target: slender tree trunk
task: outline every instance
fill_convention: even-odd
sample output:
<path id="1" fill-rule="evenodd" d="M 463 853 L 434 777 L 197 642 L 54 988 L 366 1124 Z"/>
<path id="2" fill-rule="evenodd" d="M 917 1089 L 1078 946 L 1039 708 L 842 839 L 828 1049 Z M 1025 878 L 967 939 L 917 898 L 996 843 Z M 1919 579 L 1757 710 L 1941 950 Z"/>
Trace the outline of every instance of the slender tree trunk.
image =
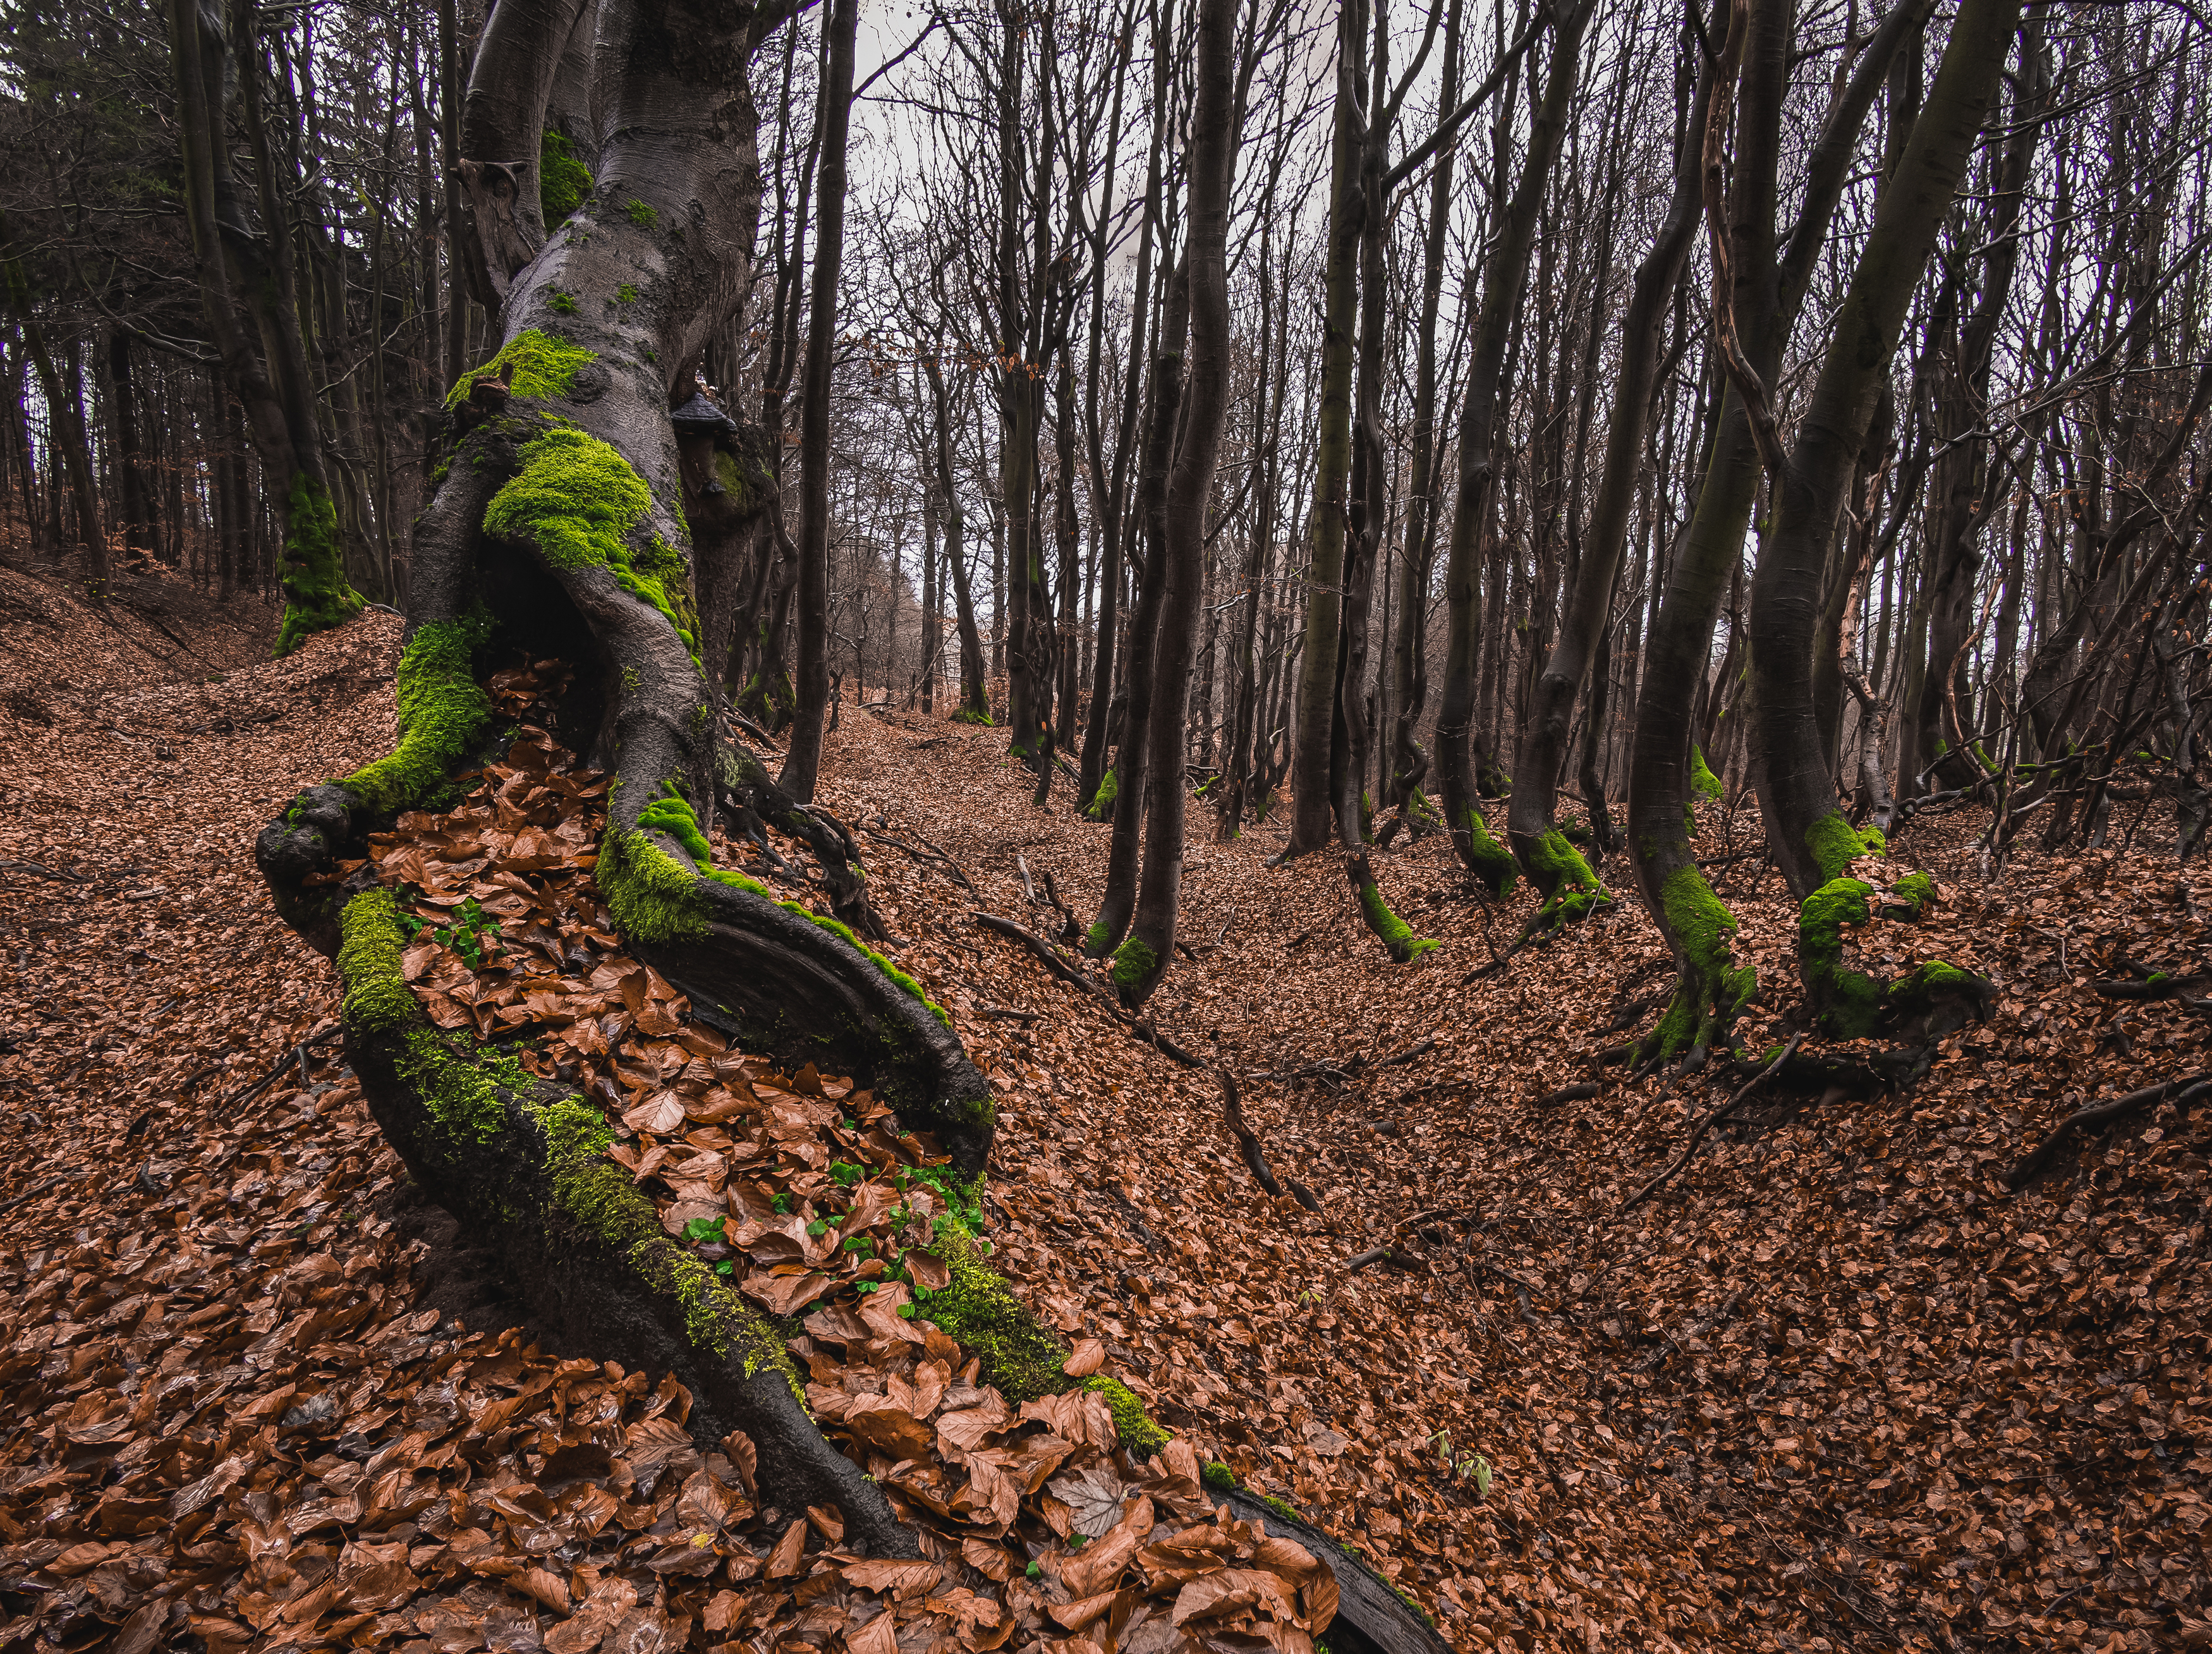
<path id="1" fill-rule="evenodd" d="M 781 777 L 781 787 L 803 804 L 812 804 L 818 778 L 823 733 L 829 704 L 829 560 L 831 386 L 837 327 L 837 289 L 843 246 L 847 164 L 858 0 L 832 0 L 827 20 L 829 72 L 821 92 L 823 131 L 818 181 L 817 227 L 801 410 L 801 508 L 798 595 L 799 655 L 796 716 Z"/>
<path id="2" fill-rule="evenodd" d="M 1156 683 L 1148 733 L 1151 777 L 1140 884 L 1131 935 L 1116 951 L 1114 977 L 1123 1003 L 1133 1009 L 1151 995 L 1171 960 L 1179 903 L 1187 794 L 1181 772 L 1208 508 L 1229 398 L 1232 341 L 1225 261 L 1230 186 L 1234 158 L 1232 50 L 1235 0 L 1200 0 L 1195 41 L 1195 99 L 1190 125 L 1188 244 L 1185 254 L 1190 315 L 1190 372 L 1182 397 L 1182 432 L 1165 490 L 1161 609 L 1155 663 Z"/>
<path id="3" fill-rule="evenodd" d="M 1458 429 L 1458 498 L 1449 549 L 1446 581 L 1449 624 L 1445 680 L 1436 733 L 1437 763 L 1448 825 L 1462 860 L 1496 894 L 1502 895 L 1513 879 L 1511 856 L 1491 836 L 1476 803 L 1479 790 L 1473 751 L 1484 528 L 1491 514 L 1499 410 L 1509 388 L 1505 359 L 1525 287 L 1536 224 L 1579 75 L 1579 50 L 1592 7 L 1580 0 L 1555 21 L 1553 51 L 1520 179 L 1485 264 L 1481 302 Z"/>
<path id="4" fill-rule="evenodd" d="M 1569 750 L 1571 714 L 1607 624 L 1649 427 L 1664 309 L 1683 271 L 1703 211 L 1702 139 L 1713 88 L 1711 68 L 1700 74 L 1679 145 L 1674 195 L 1654 244 L 1636 272 L 1621 332 L 1621 362 L 1608 428 L 1603 466 L 1573 589 L 1559 637 L 1537 684 L 1516 761 L 1517 780 L 1510 806 L 1509 841 L 1517 865 L 1547 903 L 1565 893 L 1595 897 L 1599 887 L 1585 860 L 1554 827 L 1558 779 Z M 1591 817 L 1594 832 L 1603 811 L 1601 787 Z M 1592 692 L 1602 696 L 1601 677 Z"/>

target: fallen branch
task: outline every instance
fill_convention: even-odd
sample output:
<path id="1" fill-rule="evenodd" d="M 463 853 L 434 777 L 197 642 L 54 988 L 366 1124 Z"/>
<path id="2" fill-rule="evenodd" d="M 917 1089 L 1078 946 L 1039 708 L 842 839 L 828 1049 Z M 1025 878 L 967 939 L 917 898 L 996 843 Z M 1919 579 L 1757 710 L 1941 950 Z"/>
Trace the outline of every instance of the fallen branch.
<path id="1" fill-rule="evenodd" d="M 1538 1099 L 1535 1107 L 1547 1108 L 1570 1102 L 1592 1099 L 1601 1094 L 1604 1086 L 1596 1082 L 1580 1082 L 1561 1087 Z"/>
<path id="2" fill-rule="evenodd" d="M 2198 975 L 2178 976 L 2160 973 L 2144 980 L 2096 981 L 2090 985 L 2100 996 L 2113 1000 L 2152 1001 L 2194 996 L 2212 985 L 2212 976 Z"/>
<path id="3" fill-rule="evenodd" d="M 24 860 L 0 860 L 0 870 L 22 873 L 53 880 L 82 884 L 92 882 L 85 876 L 65 871 L 52 870 L 36 863 Z"/>
<path id="4" fill-rule="evenodd" d="M 2171 1098 L 2178 1104 L 2191 1102 L 2212 1092 L 2212 1084 L 2202 1072 L 2179 1077 L 2078 1110 L 2061 1122 L 2034 1150 L 2021 1159 L 2007 1176 L 2008 1186 L 2017 1191 L 2047 1168 L 2069 1138 L 2076 1134 L 2094 1131 L 2130 1114 Z"/>
<path id="5" fill-rule="evenodd" d="M 1056 978 L 1090 995 L 1103 995 L 1103 989 L 1060 957 L 1048 941 L 1011 921 L 978 910 L 972 916 L 985 927 L 1019 943 L 1042 961 Z"/>
<path id="6" fill-rule="evenodd" d="M 971 915 L 984 927 L 1018 942 L 1042 962 L 1058 979 L 1102 1002 L 1109 1017 L 1134 1036 L 1187 1067 L 1203 1068 L 1206 1062 L 1149 1025 L 1120 1008 L 1104 986 L 1081 973 L 1060 957 L 1050 943 L 1012 921 L 979 910 Z"/>
<path id="7" fill-rule="evenodd" d="M 1399 1251 L 1388 1245 L 1357 1254 L 1346 1261 L 1345 1268 L 1350 1273 L 1380 1263 L 1409 1273 L 1423 1272 L 1427 1267 L 1425 1262 L 1407 1253 Z"/>
<path id="8" fill-rule="evenodd" d="M 1243 1159 L 1265 1193 L 1279 1199 L 1284 1191 L 1267 1164 L 1261 1144 L 1243 1116 L 1238 1092 L 1232 1074 L 1224 1067 L 1217 1073 L 1224 1094 L 1224 1111 L 1226 1123 L 1236 1139 Z"/>
<path id="9" fill-rule="evenodd" d="M 1025 1012 L 1007 1007 L 988 1006 L 980 1008 L 976 1014 L 986 1019 L 1018 1021 L 1025 1025 L 1032 1024 L 1041 1019 L 1041 1013 Z"/>
<path id="10" fill-rule="evenodd" d="M 1622 1206 L 1622 1213 L 1632 1210 L 1666 1184 L 1687 1164 L 1709 1129 L 1744 1101 L 1754 1089 L 1787 1061 L 1803 1037 L 1802 1031 L 1794 1035 L 1778 1054 L 1724 1103 L 1709 1112 L 1692 1130 L 1687 1141 L 1675 1160 Z"/>

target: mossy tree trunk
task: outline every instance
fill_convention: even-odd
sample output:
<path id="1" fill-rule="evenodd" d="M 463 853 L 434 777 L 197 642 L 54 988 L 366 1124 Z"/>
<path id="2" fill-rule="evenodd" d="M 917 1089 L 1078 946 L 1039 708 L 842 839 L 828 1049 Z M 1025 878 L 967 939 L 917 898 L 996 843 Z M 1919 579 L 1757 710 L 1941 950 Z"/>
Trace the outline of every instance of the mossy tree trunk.
<path id="1" fill-rule="evenodd" d="M 1639 890 L 1675 958 L 1678 985 L 1662 1021 L 1640 1048 L 1644 1057 L 1702 1061 L 1758 987 L 1753 971 L 1734 963 L 1735 921 L 1696 865 L 1688 809 L 1706 768 L 1697 745 L 1693 698 L 1682 690 L 1708 678 L 1711 635 L 1722 598 L 1736 575 L 1760 472 L 1757 441 L 1741 392 L 1730 382 L 1721 400 L 1698 502 L 1669 570 L 1650 635 L 1635 722 L 1626 827 L 1627 848 Z M 1747 18 L 1739 12 L 1729 49 L 1743 64 L 1741 91 L 1735 95 L 1735 159 L 1725 208 L 1729 310 L 1737 347 L 1761 383 L 1771 385 L 1790 324 L 1802 303 L 1846 179 L 1860 128 L 1897 52 L 1926 22 L 1927 0 L 1914 0 L 1890 14 L 1869 43 L 1843 95 L 1830 109 L 1808 162 L 1805 195 L 1788 240 L 1778 248 L 1775 226 L 1777 160 L 1790 28 L 1788 6 L 1755 0 Z M 1724 82 L 1708 112 L 1708 132 L 1723 127 L 1730 100 Z M 1715 213 L 1709 152 L 1707 212 Z"/>
<path id="2" fill-rule="evenodd" d="M 363 869 L 336 882 L 328 874 L 404 810 L 440 803 L 452 775 L 498 745 L 481 674 L 500 659 L 563 657 L 576 671 L 562 712 L 563 735 L 616 779 L 596 876 L 628 950 L 677 984 L 699 1019 L 773 1055 L 846 1069 L 944 1145 L 964 1174 L 979 1173 L 993 1134 L 989 1091 L 935 1006 L 843 926 L 779 903 L 751 881 L 713 869 L 703 830 L 725 747 L 697 649 L 686 524 L 715 467 L 686 466 L 669 416 L 672 396 L 743 294 L 759 192 L 750 125 L 730 125 L 751 52 L 789 13 L 765 8 L 736 17 L 701 0 L 605 0 L 599 10 L 597 99 L 604 118 L 596 190 L 509 283 L 501 350 L 454 388 L 440 484 L 416 530 L 416 610 L 398 668 L 399 749 L 349 778 L 310 788 L 264 830 L 255 848 L 281 913 L 344 970 L 349 1051 L 379 1117 L 422 1188 L 512 1262 L 532 1303 L 630 1363 L 672 1365 L 699 1391 L 709 1417 L 755 1432 L 787 1503 L 836 1503 L 872 1548 L 912 1551 L 878 1493 L 822 1441 L 793 1395 L 780 1344 L 762 1318 L 665 1241 L 649 1206 L 599 1154 L 605 1128 L 589 1104 L 547 1093 L 512 1066 L 428 1027 L 396 967 L 401 942 L 392 897 Z"/>
<path id="3" fill-rule="evenodd" d="M 1869 848 L 1839 811 L 1823 745 L 1812 670 L 1821 603 L 1820 586 L 1843 496 L 1857 460 L 1911 304 L 1992 99 L 2020 15 L 2020 0 L 1967 0 L 1954 21 L 1934 85 L 1880 201 L 1797 436 L 1774 482 L 1774 517 L 1753 581 L 1754 766 L 1770 846 L 1801 908 L 1800 966 L 1813 1000 L 1838 1033 L 1869 1031 L 1860 1010 L 1873 985 L 1840 968 L 1838 925 L 1865 921 L 1871 886 L 1849 877 L 1850 865 Z"/>
<path id="4" fill-rule="evenodd" d="M 185 211 L 192 240 L 203 310 L 224 381 L 240 401 L 264 477 L 281 483 L 267 501 L 283 538 L 282 583 L 287 602 L 276 652 L 285 654 L 311 632 L 341 623 L 360 611 L 363 601 L 347 582 L 292 278 L 290 224 L 258 105 L 261 68 L 258 46 L 249 44 L 241 64 L 218 3 L 179 2 L 169 8 Z M 238 192 L 229 160 L 233 94 L 250 140 L 261 205 L 259 228 Z"/>

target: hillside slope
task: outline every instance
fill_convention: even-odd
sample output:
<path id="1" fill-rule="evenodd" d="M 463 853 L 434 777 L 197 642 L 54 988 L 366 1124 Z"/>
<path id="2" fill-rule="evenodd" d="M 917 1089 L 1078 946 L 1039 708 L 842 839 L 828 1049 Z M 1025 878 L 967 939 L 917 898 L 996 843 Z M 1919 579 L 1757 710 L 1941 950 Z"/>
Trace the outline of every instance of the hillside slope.
<path id="1" fill-rule="evenodd" d="M 1087 1338 L 1191 1444 L 1360 1548 L 1466 1648 L 2172 1647 L 2204 1619 L 2204 1105 L 2141 1112 L 2014 1196 L 2001 1174 L 2080 1102 L 2207 1067 L 2202 1020 L 2184 1001 L 2112 1001 L 2091 984 L 2139 964 L 2202 969 L 2203 879 L 2174 873 L 2147 836 L 2132 854 L 2021 864 L 1990 887 L 1972 868 L 1972 815 L 1922 824 L 1894 847 L 1940 879 L 1936 915 L 1868 939 L 1898 959 L 1944 956 L 1997 981 L 1992 1019 L 1948 1038 L 1929 1076 L 1904 1097 L 1756 1099 L 1657 1197 L 1621 1212 L 1729 1086 L 1661 1077 L 1546 1107 L 1602 1045 L 1616 994 L 1657 985 L 1658 942 L 1632 901 L 1469 983 L 1527 918 L 1526 895 L 1486 913 L 1434 841 L 1376 862 L 1399 911 L 1444 946 L 1410 968 L 1389 964 L 1327 858 L 1270 869 L 1274 833 L 1214 846 L 1194 812 L 1180 957 L 1152 1012 L 1170 1040 L 1232 1073 L 1274 1171 L 1321 1208 L 1261 1193 L 1225 1126 L 1219 1079 L 1173 1061 L 973 915 L 1056 924 L 1024 891 L 1047 874 L 1085 921 L 1103 871 L 1107 829 L 1031 806 L 994 732 L 847 709 L 826 745 L 827 800 L 859 830 L 898 960 L 944 1005 L 1003 1098 L 989 1207 L 1001 1265 L 1063 1330 Z M 533 1647 L 493 1566 L 471 1572 L 421 1539 L 395 1560 L 303 1530 L 253 1545 L 252 1590 L 188 1518 L 222 1500 L 272 1523 L 300 1478 L 289 1395 L 345 1378 L 346 1427 L 368 1445 L 416 1415 L 376 1404 L 445 1373 L 521 1396 L 562 1370 L 407 1199 L 349 1077 L 319 1053 L 334 1006 L 331 973 L 274 919 L 251 867 L 251 832 L 295 783 L 349 769 L 389 744 L 394 619 L 377 615 L 213 685 L 139 666 L 121 682 L 85 647 L 26 682 L 16 610 L 0 618 L 9 739 L 0 766 L 0 920 L 13 972 L 0 1000 L 13 1151 L 0 1182 L 11 1431 L 0 1456 L 0 1645 L 228 1647 L 306 1637 L 308 1586 L 325 1576 L 373 1606 L 338 1638 Z M 1742 1031 L 1756 1049 L 1793 996 L 1789 911 L 1744 861 L 1723 882 L 1772 999 Z M 623 1381 L 619 1428 L 647 1433 L 672 1398 Z M 566 1627 L 596 1585 L 574 1578 L 538 1599 Z M 1754 821 L 1707 820 L 1716 855 L 1756 842 Z M 306 1466 L 343 1498 L 344 1456 Z"/>

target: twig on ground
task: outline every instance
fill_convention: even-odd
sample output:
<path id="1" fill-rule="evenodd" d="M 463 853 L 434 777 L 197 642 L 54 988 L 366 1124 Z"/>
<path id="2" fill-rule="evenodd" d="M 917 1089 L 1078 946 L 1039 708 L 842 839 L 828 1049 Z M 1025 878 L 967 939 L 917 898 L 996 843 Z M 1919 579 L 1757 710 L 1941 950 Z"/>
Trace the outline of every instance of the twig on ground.
<path id="1" fill-rule="evenodd" d="M 1780 1051 L 1724 1103 L 1711 1111 L 1694 1127 L 1686 1145 L 1674 1161 L 1623 1205 L 1621 1212 L 1632 1210 L 1669 1182 L 1687 1164 L 1709 1129 L 1743 1102 L 1755 1088 L 1782 1067 L 1794 1052 L 1803 1037 L 1802 1031 L 1791 1037 Z"/>
<path id="2" fill-rule="evenodd" d="M 52 880 L 83 884 L 92 882 L 85 876 L 63 870 L 53 870 L 36 863 L 26 860 L 0 860 L 0 870 L 21 873 Z"/>

